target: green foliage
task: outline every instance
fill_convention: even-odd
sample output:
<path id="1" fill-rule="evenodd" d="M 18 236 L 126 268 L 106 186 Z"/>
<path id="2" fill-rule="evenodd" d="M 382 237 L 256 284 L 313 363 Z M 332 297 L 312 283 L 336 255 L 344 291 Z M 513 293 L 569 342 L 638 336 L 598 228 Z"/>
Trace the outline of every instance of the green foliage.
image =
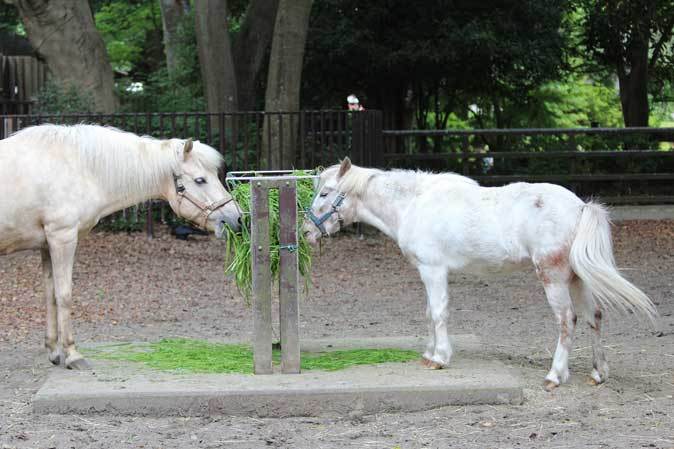
<path id="1" fill-rule="evenodd" d="M 148 74 L 142 91 L 135 92 L 129 91 L 128 87 L 131 83 L 131 79 L 119 83 L 119 90 L 124 109 L 135 112 L 148 111 L 156 112 L 197 111 L 204 111 L 206 103 L 204 98 L 194 23 L 193 11 L 183 17 L 177 31 L 176 57 L 178 61 L 175 73 L 169 73 L 163 59 L 161 67 Z"/>
<path id="2" fill-rule="evenodd" d="M 245 298 L 249 299 L 252 293 L 252 272 L 251 237 L 250 233 L 251 225 L 251 188 L 249 183 L 236 183 L 231 191 L 232 195 L 243 211 L 243 225 L 240 232 L 234 232 L 228 226 L 227 239 L 227 259 L 225 263 L 225 273 L 234 276 L 238 288 Z M 280 254 L 279 249 L 279 195 L 277 189 L 272 189 L 269 194 L 270 240 L 270 266 L 273 279 L 278 279 Z M 297 214 L 298 227 L 302 225 L 304 216 L 303 211 L 310 206 L 314 195 L 312 178 L 297 180 L 297 209 L 301 212 Z M 309 286 L 311 267 L 311 247 L 301 232 L 298 232 L 298 261 L 299 271 L 305 281 L 305 289 Z M 303 171 L 295 171 L 294 175 L 298 176 L 310 174 Z"/>
<path id="3" fill-rule="evenodd" d="M 25 31 L 16 7 L 3 3 L 0 6 L 0 32 L 13 33 L 21 36 L 25 36 Z"/>
<path id="4" fill-rule="evenodd" d="M 478 2 L 437 0 L 424 2 L 377 0 L 364 3 L 357 0 L 317 0 L 312 11 L 305 61 L 303 98 L 315 106 L 342 105 L 346 94 L 352 91 L 367 92 L 364 99 L 366 107 L 381 108 L 399 114 L 405 97 L 411 92 L 413 104 L 408 104 L 406 108 L 421 111 L 416 120 L 418 126 L 429 126 L 423 121 L 430 113 L 435 115 L 433 122 L 437 127 L 444 127 L 445 118 L 481 98 L 489 102 L 499 99 L 517 100 L 544 83 L 557 78 L 563 66 L 564 39 L 560 31 L 566 3 L 552 0 L 498 1 Z"/>
<path id="5" fill-rule="evenodd" d="M 617 92 L 614 86 L 608 85 L 585 78 L 570 75 L 566 80 L 550 82 L 534 90 L 527 96 L 525 101 L 515 105 L 508 105 L 508 109 L 504 109 L 504 115 L 508 117 L 507 127 L 575 128 L 582 127 L 618 127 L 622 125 L 621 107 Z"/>
<path id="6" fill-rule="evenodd" d="M 105 42 L 113 70 L 120 73 L 129 73 L 141 62 L 144 56 L 144 50 L 148 44 L 147 39 L 149 33 L 161 28 L 161 20 L 158 2 L 154 1 L 130 2 L 115 1 L 101 6 L 95 16 L 96 26 Z"/>
<path id="7" fill-rule="evenodd" d="M 36 106 L 34 112 L 38 114 L 82 113 L 92 113 L 95 109 L 92 95 L 82 90 L 82 88 L 73 84 L 62 84 L 52 80 L 48 80 L 43 89 L 38 93 Z"/>
<path id="8" fill-rule="evenodd" d="M 647 88 L 652 101 L 673 100 L 667 93 L 671 92 L 674 75 L 674 2 L 667 0 L 602 1 L 598 0 L 574 0 L 574 4 L 579 12 L 578 24 L 581 30 L 581 48 L 586 53 L 587 63 L 586 69 L 595 72 L 599 70 L 609 71 L 627 83 L 637 70 L 633 70 L 635 63 L 648 66 L 646 75 L 639 77 Z"/>
<path id="9" fill-rule="evenodd" d="M 247 345 L 221 344 L 191 339 L 175 338 L 173 339 L 163 339 L 158 342 L 146 344 L 123 344 L 109 345 L 85 352 L 92 357 L 102 359 L 141 362 L 152 368 L 161 370 L 200 373 L 232 373 L 253 374 L 253 352 Z M 354 366 L 396 362 L 406 362 L 418 358 L 416 351 L 393 349 L 356 349 L 321 353 L 301 353 L 301 370 L 315 370 L 334 371 Z M 278 365 L 281 351 L 275 350 L 273 356 L 274 362 Z"/>

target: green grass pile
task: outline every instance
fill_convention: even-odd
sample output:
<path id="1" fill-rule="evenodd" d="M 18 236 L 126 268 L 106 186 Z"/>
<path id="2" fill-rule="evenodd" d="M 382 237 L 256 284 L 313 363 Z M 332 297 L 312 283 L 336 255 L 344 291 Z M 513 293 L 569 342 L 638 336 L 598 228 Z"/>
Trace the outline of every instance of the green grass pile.
<path id="1" fill-rule="evenodd" d="M 252 273 L 251 238 L 250 232 L 251 226 L 251 187 L 249 182 L 235 182 L 230 184 L 232 195 L 243 211 L 243 225 L 240 232 L 235 232 L 227 227 L 227 243 L 225 267 L 225 273 L 234 277 L 237 287 L 244 297 L 249 300 L 252 293 Z M 277 188 L 269 191 L 270 241 L 270 259 L 271 271 L 273 279 L 277 279 L 279 270 L 279 194 Z M 314 195 L 312 178 L 297 180 L 297 226 L 300 227 L 304 218 L 304 210 L 310 206 Z M 298 232 L 298 261 L 299 271 L 305 282 L 305 291 L 309 286 L 311 267 L 311 247 L 304 237 L 302 232 Z M 295 171 L 294 175 L 306 175 L 311 174 L 303 171 Z"/>
<path id="2" fill-rule="evenodd" d="M 163 339 L 155 343 L 141 344 L 112 345 L 86 351 L 86 355 L 100 359 L 141 362 L 152 368 L 160 370 L 197 373 L 232 373 L 253 374 L 253 354 L 251 348 L 245 345 L 219 344 L 198 340 L 177 338 L 175 339 Z M 306 371 L 313 370 L 334 371 L 360 365 L 371 365 L 392 362 L 406 362 L 420 357 L 415 351 L 394 349 L 355 349 L 329 352 L 313 353 L 303 352 L 301 356 L 301 370 Z M 273 354 L 274 364 L 280 364 L 280 351 L 275 350 Z"/>

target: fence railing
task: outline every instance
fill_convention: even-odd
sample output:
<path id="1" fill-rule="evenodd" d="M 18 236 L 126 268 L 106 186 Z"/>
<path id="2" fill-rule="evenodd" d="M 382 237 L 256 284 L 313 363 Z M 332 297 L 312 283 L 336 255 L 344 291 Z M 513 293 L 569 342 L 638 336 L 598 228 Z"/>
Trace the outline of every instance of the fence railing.
<path id="1" fill-rule="evenodd" d="M 599 196 L 608 203 L 647 203 L 674 202 L 672 183 L 674 179 L 674 128 L 581 128 L 577 129 L 504 129 L 466 130 L 383 130 L 384 148 L 382 156 L 386 166 L 457 172 L 473 178 L 486 185 L 499 185 L 519 181 L 556 183 L 566 186 L 581 196 Z"/>
<path id="2" fill-rule="evenodd" d="M 260 170 L 272 168 L 311 168 L 331 165 L 348 155 L 356 164 L 368 166 L 425 169 L 436 171 L 454 171 L 471 177 L 486 185 L 500 185 L 516 181 L 551 182 L 566 186 L 581 196 L 598 196 L 608 203 L 674 203 L 674 128 L 622 128 L 442 130 L 384 130 L 381 111 L 306 110 L 297 112 L 171 113 L 64 114 L 52 115 L 0 115 L 0 138 L 25 127 L 43 123 L 93 123 L 118 127 L 123 130 L 159 138 L 192 137 L 216 148 L 223 154 L 228 170 Z M 164 207 L 158 208 L 149 203 L 119 213 L 107 221 L 114 227 L 136 229 L 145 225 L 150 235 L 154 220 L 171 220 L 171 215 Z M 271 154 L 280 141 L 288 143 L 293 152 L 294 166 L 270 167 Z M 274 131 L 289 134 L 274 136 Z"/>
<path id="3" fill-rule="evenodd" d="M 272 130 L 290 130 L 290 145 L 295 151 L 293 167 L 302 168 L 334 164 L 348 154 L 357 163 L 365 165 L 379 165 L 372 157 L 375 137 L 381 132 L 381 111 L 368 111 L 355 113 L 341 110 L 308 110 L 295 112 L 263 112 L 207 113 L 134 113 L 98 114 L 6 115 L 0 116 L 0 139 L 25 127 L 45 123 L 65 124 L 90 123 L 112 126 L 141 135 L 148 135 L 158 138 L 191 137 L 213 146 L 223 154 L 228 170 L 269 169 L 274 138 Z M 286 169 L 292 167 L 272 167 Z"/>

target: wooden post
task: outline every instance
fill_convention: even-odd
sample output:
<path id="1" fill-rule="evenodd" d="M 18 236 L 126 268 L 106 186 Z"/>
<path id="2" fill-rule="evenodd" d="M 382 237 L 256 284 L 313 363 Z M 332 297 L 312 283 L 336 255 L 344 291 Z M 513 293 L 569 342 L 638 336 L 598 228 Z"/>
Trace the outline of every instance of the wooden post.
<path id="1" fill-rule="evenodd" d="M 371 136 L 372 146 L 371 165 L 378 168 L 382 168 L 385 167 L 384 152 L 383 125 L 383 115 L 382 111 L 370 111 L 372 118 Z"/>
<path id="2" fill-rule="evenodd" d="M 282 182 L 279 188 L 279 203 L 280 225 L 279 242 L 280 246 L 279 301 L 281 349 L 281 368 L 283 373 L 300 373 L 299 311 L 298 300 L 298 255 L 297 222 L 296 187 L 296 180 Z"/>
<path id="3" fill-rule="evenodd" d="M 252 261 L 254 340 L 253 344 L 254 360 L 254 374 L 272 374 L 272 336 L 271 313 L 271 279 L 269 245 L 269 208 L 267 183 L 260 181 L 252 181 L 251 211 L 252 217 L 251 243 Z"/>
<path id="4" fill-rule="evenodd" d="M 14 131 L 13 121 L 12 118 L 4 118 L 3 121 L 3 128 L 4 134 L 2 137 L 3 139 L 9 137 Z"/>
<path id="5" fill-rule="evenodd" d="M 146 203 L 146 232 L 148 240 L 152 240 L 154 236 L 153 221 L 153 201 L 149 199 Z"/>

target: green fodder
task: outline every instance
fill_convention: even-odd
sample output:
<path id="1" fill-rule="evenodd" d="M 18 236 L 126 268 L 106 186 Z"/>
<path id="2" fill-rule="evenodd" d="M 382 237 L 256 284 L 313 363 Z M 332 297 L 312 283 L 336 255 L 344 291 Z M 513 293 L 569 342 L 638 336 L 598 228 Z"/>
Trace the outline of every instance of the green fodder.
<path id="1" fill-rule="evenodd" d="M 146 344 L 111 345 L 84 352 L 93 358 L 124 361 L 141 362 L 152 368 L 160 370 L 200 373 L 232 373 L 253 374 L 253 353 L 248 345 L 222 344 L 190 339 L 174 338 Z M 334 371 L 360 365 L 370 365 L 393 362 L 407 362 L 420 357 L 416 351 L 395 349 L 355 349 L 330 352 L 312 353 L 304 352 L 301 356 L 301 370 L 306 371 L 315 370 Z M 273 358 L 275 365 L 280 363 L 280 351 L 274 349 Z"/>
<path id="2" fill-rule="evenodd" d="M 235 232 L 227 226 L 227 242 L 225 268 L 225 274 L 233 276 L 239 290 L 246 299 L 250 299 L 252 292 L 251 217 L 251 187 L 249 182 L 235 182 L 232 186 L 231 193 L 243 212 L 241 232 Z M 269 231 L 271 272 L 274 279 L 278 279 L 280 254 L 279 247 L 279 194 L 277 189 L 271 189 L 269 193 L 269 214 L 270 220 Z M 313 198 L 313 182 L 311 178 L 297 180 L 297 226 L 300 227 L 304 218 L 304 210 L 310 206 Z M 298 232 L 298 266 L 305 283 L 305 291 L 309 287 L 311 267 L 311 247 L 305 238 L 302 232 Z M 311 174 L 303 171 L 296 171 L 292 174 L 298 176 Z"/>

